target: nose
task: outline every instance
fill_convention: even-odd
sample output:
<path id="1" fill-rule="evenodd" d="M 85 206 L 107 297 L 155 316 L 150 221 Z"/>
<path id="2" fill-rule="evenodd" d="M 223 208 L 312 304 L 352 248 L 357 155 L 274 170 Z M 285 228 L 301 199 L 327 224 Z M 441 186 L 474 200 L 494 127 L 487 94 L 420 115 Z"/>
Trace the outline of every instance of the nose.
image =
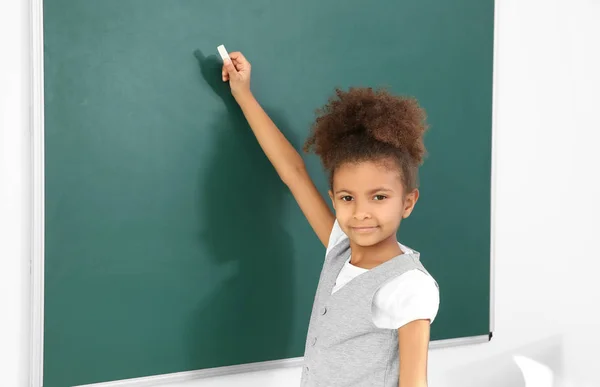
<path id="1" fill-rule="evenodd" d="M 371 218 L 371 216 L 368 205 L 365 203 L 357 200 L 355 203 L 354 209 L 353 218 L 360 221 Z"/>

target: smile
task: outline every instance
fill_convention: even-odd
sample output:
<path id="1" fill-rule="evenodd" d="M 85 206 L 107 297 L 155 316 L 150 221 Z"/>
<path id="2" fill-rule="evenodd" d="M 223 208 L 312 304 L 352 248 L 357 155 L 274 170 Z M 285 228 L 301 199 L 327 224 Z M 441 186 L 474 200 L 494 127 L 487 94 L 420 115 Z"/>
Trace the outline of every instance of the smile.
<path id="1" fill-rule="evenodd" d="M 375 231 L 379 228 L 376 226 L 374 227 L 352 227 L 352 230 L 357 233 L 370 233 Z"/>

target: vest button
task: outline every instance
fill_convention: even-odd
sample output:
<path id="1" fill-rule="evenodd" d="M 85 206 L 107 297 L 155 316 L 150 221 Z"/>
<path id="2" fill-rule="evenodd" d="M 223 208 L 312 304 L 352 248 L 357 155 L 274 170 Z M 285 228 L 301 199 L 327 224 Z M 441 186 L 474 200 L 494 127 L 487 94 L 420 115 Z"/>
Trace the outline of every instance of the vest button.
<path id="1" fill-rule="evenodd" d="M 322 315 L 325 315 L 327 313 L 327 309 L 326 307 L 322 307 L 321 312 Z"/>
<path id="2" fill-rule="evenodd" d="M 307 365 L 305 368 L 306 372 L 309 372 L 309 368 Z"/>

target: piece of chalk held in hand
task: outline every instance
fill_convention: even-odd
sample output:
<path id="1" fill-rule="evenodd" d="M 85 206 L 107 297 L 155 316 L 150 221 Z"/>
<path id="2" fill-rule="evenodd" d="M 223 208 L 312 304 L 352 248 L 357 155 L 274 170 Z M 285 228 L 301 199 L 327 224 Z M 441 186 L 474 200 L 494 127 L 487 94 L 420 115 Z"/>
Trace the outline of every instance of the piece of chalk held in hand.
<path id="1" fill-rule="evenodd" d="M 227 51 L 224 46 L 225 45 L 221 45 L 217 47 L 217 49 L 223 61 L 227 60 L 225 59 L 230 59 L 229 55 Z"/>

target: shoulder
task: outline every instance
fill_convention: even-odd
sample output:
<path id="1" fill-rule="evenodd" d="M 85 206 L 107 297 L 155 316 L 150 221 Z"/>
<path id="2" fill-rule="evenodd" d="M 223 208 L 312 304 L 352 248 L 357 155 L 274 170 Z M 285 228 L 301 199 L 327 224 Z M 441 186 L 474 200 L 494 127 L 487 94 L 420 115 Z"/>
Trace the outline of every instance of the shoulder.
<path id="1" fill-rule="evenodd" d="M 327 248 L 326 253 L 327 254 L 337 245 L 341 242 L 347 239 L 348 239 L 348 237 L 341 228 L 337 220 L 337 218 L 334 222 L 330 235 Z"/>
<path id="2" fill-rule="evenodd" d="M 391 287 L 391 284 L 404 285 L 409 285 L 411 284 L 437 288 L 437 283 L 435 280 L 427 271 L 422 268 L 418 269 L 413 269 L 407 271 L 401 275 L 394 278 L 390 281 L 381 287 Z"/>
<path id="3" fill-rule="evenodd" d="M 439 291 L 437 283 L 431 275 L 419 269 L 412 269 L 390 280 L 380 287 L 377 293 L 383 296 L 392 296 L 406 298 L 418 297 L 423 298 L 423 297 L 430 298 L 439 294 Z"/>
<path id="4" fill-rule="evenodd" d="M 439 290 L 438 285 L 434 278 L 426 272 L 419 269 L 412 269 L 396 277 L 382 285 L 375 294 L 372 307 L 374 324 L 382 328 L 396 329 L 412 321 L 419 319 L 428 319 L 432 323 L 437 315 L 439 307 Z"/>

